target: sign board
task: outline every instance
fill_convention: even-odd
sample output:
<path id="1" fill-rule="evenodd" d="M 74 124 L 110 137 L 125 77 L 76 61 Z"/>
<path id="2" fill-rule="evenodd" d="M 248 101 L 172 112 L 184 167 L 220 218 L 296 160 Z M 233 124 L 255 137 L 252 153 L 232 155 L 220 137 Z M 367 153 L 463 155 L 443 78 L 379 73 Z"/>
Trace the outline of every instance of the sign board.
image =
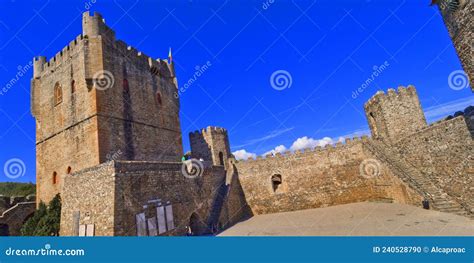
<path id="1" fill-rule="evenodd" d="M 141 213 L 136 215 L 136 220 L 137 236 L 147 236 L 147 228 L 146 224 L 145 213 Z"/>

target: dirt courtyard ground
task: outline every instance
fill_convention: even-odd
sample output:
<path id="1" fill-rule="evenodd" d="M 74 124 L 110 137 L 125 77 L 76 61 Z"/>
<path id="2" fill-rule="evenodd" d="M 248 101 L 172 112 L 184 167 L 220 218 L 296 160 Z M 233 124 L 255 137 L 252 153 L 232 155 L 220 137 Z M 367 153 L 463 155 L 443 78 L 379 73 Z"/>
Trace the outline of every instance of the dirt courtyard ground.
<path id="1" fill-rule="evenodd" d="M 465 236 L 474 236 L 474 220 L 461 216 L 424 209 L 408 205 L 389 203 L 374 203 L 366 202 L 341 205 L 323 208 L 254 216 L 248 220 L 239 223 L 221 233 L 219 236 L 338 236 Z"/>

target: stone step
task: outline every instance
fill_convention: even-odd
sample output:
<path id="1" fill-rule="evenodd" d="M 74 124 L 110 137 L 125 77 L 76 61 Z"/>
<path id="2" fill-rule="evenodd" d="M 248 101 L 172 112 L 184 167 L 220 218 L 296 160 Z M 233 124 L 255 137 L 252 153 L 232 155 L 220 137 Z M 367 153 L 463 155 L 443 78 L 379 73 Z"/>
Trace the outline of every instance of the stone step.
<path id="1" fill-rule="evenodd" d="M 459 207 L 433 207 L 437 210 L 445 212 L 453 212 L 460 211 L 464 212 L 464 209 L 463 209 Z"/>
<path id="2" fill-rule="evenodd" d="M 442 200 L 440 201 L 433 201 L 433 204 L 438 205 L 444 205 L 448 204 L 450 205 L 454 205 L 461 206 L 458 203 L 450 200 Z"/>
<path id="3" fill-rule="evenodd" d="M 438 206 L 434 205 L 432 206 L 438 209 L 464 209 L 461 206 L 457 205 L 446 205 Z"/>
<path id="4" fill-rule="evenodd" d="M 379 145 L 379 142 L 374 141 L 370 141 L 367 145 L 370 151 L 378 158 L 387 162 L 390 167 L 394 170 L 394 174 L 406 183 L 418 191 L 428 194 L 430 196 L 431 204 L 434 210 L 456 214 L 474 218 L 474 214 L 468 212 L 452 198 L 448 196 L 435 185 L 432 181 L 410 164 L 405 163 L 396 158 L 399 154 L 399 153 L 392 151 L 383 145 Z"/>
<path id="5" fill-rule="evenodd" d="M 439 211 L 446 212 L 467 212 L 465 211 L 461 208 L 457 207 L 451 207 L 449 208 L 438 208 Z"/>

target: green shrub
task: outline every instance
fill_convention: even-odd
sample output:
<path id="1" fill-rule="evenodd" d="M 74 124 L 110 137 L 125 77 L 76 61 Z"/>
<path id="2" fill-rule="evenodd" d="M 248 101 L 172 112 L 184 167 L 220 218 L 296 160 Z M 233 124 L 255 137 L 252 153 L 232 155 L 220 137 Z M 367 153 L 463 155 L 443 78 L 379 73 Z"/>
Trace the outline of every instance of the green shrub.
<path id="1" fill-rule="evenodd" d="M 7 182 L 4 182 L 0 183 L 0 195 L 9 196 L 26 196 L 31 194 L 35 194 L 36 189 L 36 185 L 32 183 L 21 183 Z"/>
<path id="2" fill-rule="evenodd" d="M 58 193 L 50 202 L 48 206 L 41 202 L 38 209 L 35 212 L 33 216 L 28 219 L 22 227 L 21 232 L 22 236 L 58 236 L 60 227 L 61 203 L 61 199 Z"/>

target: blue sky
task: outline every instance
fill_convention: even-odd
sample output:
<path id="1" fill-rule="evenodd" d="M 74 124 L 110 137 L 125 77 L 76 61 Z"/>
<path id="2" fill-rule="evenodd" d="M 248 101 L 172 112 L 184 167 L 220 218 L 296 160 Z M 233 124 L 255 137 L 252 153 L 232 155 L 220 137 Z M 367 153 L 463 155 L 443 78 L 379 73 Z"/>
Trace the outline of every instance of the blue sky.
<path id="1" fill-rule="evenodd" d="M 81 13 L 88 10 L 101 12 L 108 25 L 112 26 L 118 38 L 155 58 L 166 58 L 170 46 L 174 49 L 173 54 L 180 88 L 193 77 L 197 68 L 205 64 L 210 66 L 181 95 L 181 120 L 185 149 L 189 149 L 187 133 L 209 125 L 221 126 L 228 129 L 233 152 L 262 154 L 280 146 L 276 150 L 312 146 L 337 140 L 341 136 L 351 136 L 366 133 L 368 129 L 362 106 L 377 90 L 411 84 L 416 86 L 424 109 L 430 122 L 474 103 L 473 93 L 467 88 L 459 90 L 449 86 L 448 75 L 462 68 L 437 9 L 429 6 L 429 0 L 421 1 L 289 1 L 283 0 L 249 1 L 100 1 L 34 1 L 0 0 L 0 88 L 5 88 L 31 60 L 33 56 L 42 55 L 50 58 L 81 32 Z M 35 133 L 34 120 L 29 111 L 31 70 L 27 70 L 14 84 L 0 94 L 0 168 L 14 157 L 25 163 L 26 173 L 15 181 L 35 181 Z M 278 71 L 291 77 L 291 86 L 280 90 L 271 87 L 271 75 Z M 352 96 L 354 92 L 382 66 L 386 66 L 358 96 Z M 0 170 L 0 181 L 12 181 Z"/>

